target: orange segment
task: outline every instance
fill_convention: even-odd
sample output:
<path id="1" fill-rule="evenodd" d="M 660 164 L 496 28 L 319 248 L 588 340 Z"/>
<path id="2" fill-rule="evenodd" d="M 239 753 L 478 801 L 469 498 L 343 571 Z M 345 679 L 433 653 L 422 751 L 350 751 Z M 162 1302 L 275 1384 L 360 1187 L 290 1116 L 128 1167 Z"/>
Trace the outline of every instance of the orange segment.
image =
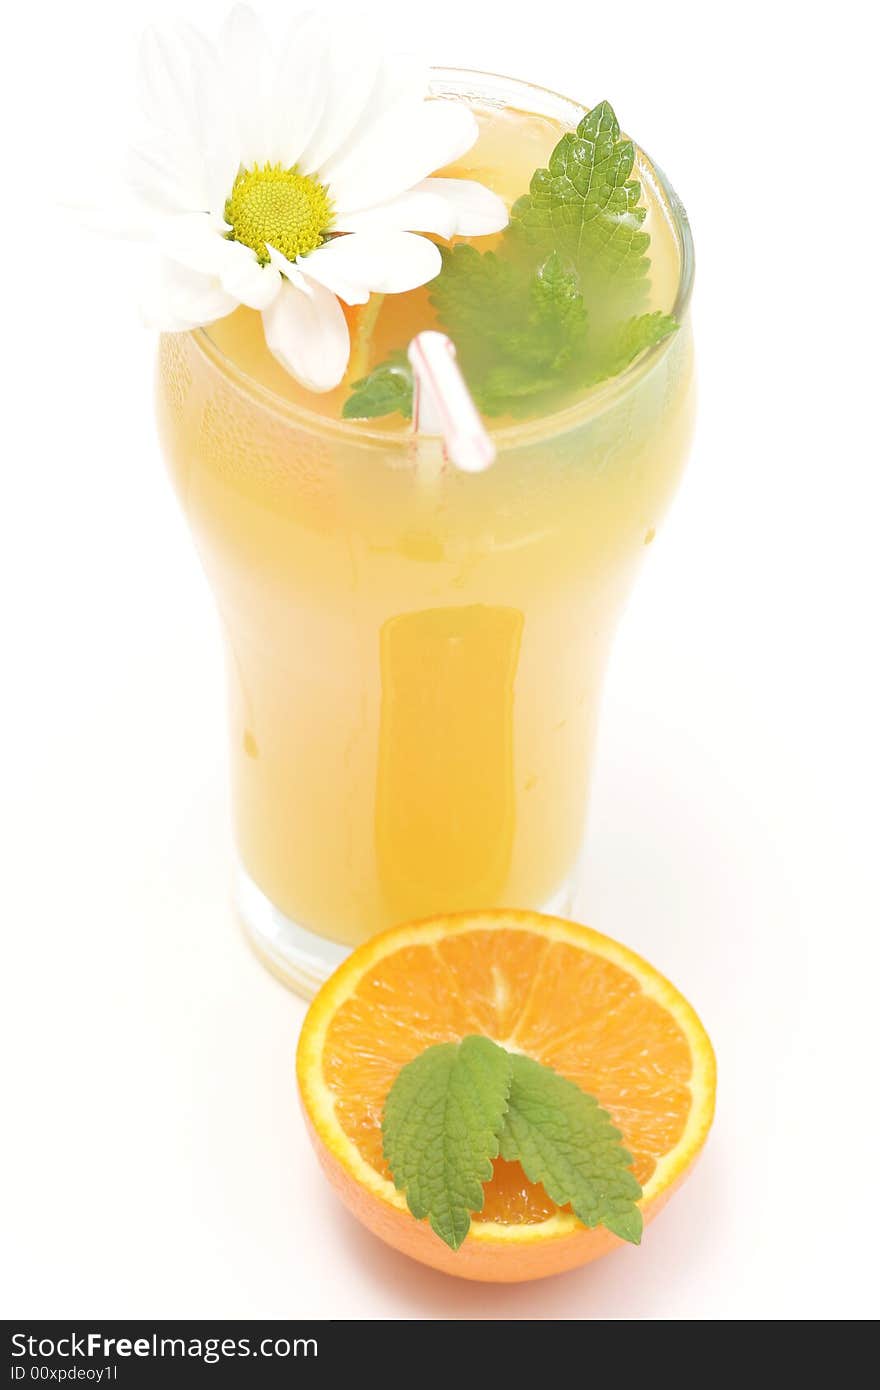
<path id="1" fill-rule="evenodd" d="M 386 932 L 357 950 L 317 995 L 306 1019 L 298 1053 L 299 1084 L 318 1152 L 335 1186 L 366 1223 L 397 1247 L 432 1265 L 476 1278 L 516 1279 L 557 1272 L 610 1250 L 618 1241 L 603 1230 L 586 1231 L 567 1209 L 558 1210 L 541 1187 L 529 1182 L 519 1164 L 498 1160 L 466 1242 L 455 1255 L 407 1212 L 403 1195 L 395 1190 L 382 1155 L 381 1118 L 385 1099 L 400 1068 L 429 1045 L 480 1033 L 549 1065 L 597 1097 L 621 1129 L 643 1189 L 642 1211 L 646 1221 L 695 1157 L 708 1132 L 714 1104 L 714 1061 L 709 1041 L 693 1010 L 665 979 L 631 951 L 584 927 L 532 913 L 499 911 L 439 918 Z"/>

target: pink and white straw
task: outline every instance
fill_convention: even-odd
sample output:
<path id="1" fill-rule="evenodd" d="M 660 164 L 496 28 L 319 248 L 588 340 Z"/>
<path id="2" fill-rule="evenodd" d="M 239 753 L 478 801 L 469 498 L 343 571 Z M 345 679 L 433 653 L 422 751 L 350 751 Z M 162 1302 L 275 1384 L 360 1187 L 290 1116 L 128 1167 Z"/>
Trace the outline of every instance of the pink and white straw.
<path id="1" fill-rule="evenodd" d="M 483 471 L 495 461 L 496 450 L 479 414 L 457 363 L 454 345 L 446 335 L 430 330 L 419 333 L 410 343 L 408 353 L 414 376 L 413 429 L 416 434 L 442 436 L 446 458 L 457 468 L 464 472 L 475 473 Z"/>

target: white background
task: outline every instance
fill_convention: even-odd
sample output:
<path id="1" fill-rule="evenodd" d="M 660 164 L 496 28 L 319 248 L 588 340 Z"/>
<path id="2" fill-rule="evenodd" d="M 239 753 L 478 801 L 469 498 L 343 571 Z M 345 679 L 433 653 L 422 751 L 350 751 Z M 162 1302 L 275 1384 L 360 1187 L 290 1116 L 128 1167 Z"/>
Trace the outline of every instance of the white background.
<path id="1" fill-rule="evenodd" d="M 876 1315 L 878 864 L 877 619 L 880 500 L 877 436 L 878 214 L 873 62 L 861 5 L 550 0 L 542 7 L 469 0 L 381 4 L 400 45 L 422 47 L 436 60 L 522 75 L 590 102 L 607 94 L 636 138 L 658 157 L 689 206 L 699 255 L 695 313 L 702 399 L 692 466 L 625 618 L 609 675 L 583 917 L 654 960 L 694 1001 L 716 1043 L 720 1069 L 718 1118 L 702 1163 L 643 1243 L 576 1274 L 516 1288 L 470 1286 L 412 1265 L 361 1231 L 323 1185 L 294 1098 L 293 1053 L 303 1008 L 252 959 L 229 908 L 222 676 L 211 603 L 157 454 L 151 417 L 152 342 L 138 323 L 123 249 L 89 240 L 53 208 L 54 198 L 100 193 L 100 167 L 126 127 L 136 36 L 150 17 L 175 11 L 214 26 L 226 4 L 43 0 L 3 19 L 2 341 L 4 349 L 2 542 L 4 651 L 2 772 L 3 1060 L 11 1072 L 3 1157 L 6 1316 L 344 1316 L 360 1318 L 838 1318 Z"/>

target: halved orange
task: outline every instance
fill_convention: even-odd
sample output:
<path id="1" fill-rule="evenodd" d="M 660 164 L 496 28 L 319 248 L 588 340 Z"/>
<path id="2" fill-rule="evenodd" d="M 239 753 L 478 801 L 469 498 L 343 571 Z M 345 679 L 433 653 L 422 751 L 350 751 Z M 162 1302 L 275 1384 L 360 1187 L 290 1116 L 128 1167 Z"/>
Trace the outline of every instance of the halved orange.
<path id="1" fill-rule="evenodd" d="M 668 981 L 632 951 L 587 927 L 530 912 L 501 910 L 439 917 L 386 931 L 358 948 L 323 986 L 307 1013 L 298 1048 L 297 1075 L 311 1137 L 327 1177 L 352 1212 L 387 1243 L 427 1265 L 471 1279 L 508 1282 L 552 1275 L 588 1262 L 622 1243 L 604 1228 L 585 1229 L 567 1208 L 557 1208 L 540 1186 L 529 1182 L 519 1164 L 496 1160 L 481 1213 L 475 1215 L 463 1246 L 455 1253 L 408 1211 L 403 1193 L 396 1190 L 382 1155 L 381 1119 L 385 1100 L 399 1069 L 428 1046 L 479 1033 L 555 1068 L 601 1102 L 622 1132 L 644 1194 L 640 1204 L 647 1224 L 686 1174 L 706 1139 L 714 1111 L 715 1065 L 711 1044 L 694 1010 Z"/>

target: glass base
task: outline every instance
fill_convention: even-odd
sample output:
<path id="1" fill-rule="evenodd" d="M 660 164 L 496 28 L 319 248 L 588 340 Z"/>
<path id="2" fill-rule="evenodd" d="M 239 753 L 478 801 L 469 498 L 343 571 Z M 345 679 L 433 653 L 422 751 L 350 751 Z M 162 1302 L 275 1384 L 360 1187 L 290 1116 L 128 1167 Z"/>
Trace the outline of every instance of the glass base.
<path id="1" fill-rule="evenodd" d="M 351 952 L 351 946 L 328 940 L 289 919 L 268 899 L 240 864 L 235 876 L 235 904 L 250 943 L 265 966 L 286 986 L 307 999 L 312 997 L 321 985 Z M 573 898 L 575 876 L 573 875 L 549 900 L 536 910 L 552 915 L 565 915 L 569 912 Z"/>

